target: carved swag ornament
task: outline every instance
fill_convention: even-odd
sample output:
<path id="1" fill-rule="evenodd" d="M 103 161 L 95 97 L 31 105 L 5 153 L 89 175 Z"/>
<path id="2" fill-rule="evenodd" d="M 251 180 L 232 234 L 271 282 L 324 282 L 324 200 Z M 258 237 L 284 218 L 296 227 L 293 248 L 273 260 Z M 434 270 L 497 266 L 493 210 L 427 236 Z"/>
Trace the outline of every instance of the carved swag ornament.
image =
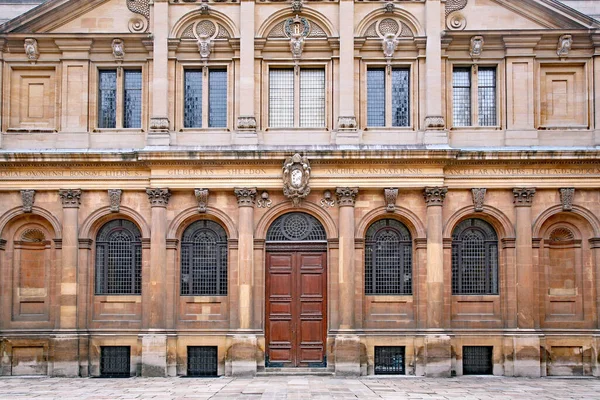
<path id="1" fill-rule="evenodd" d="M 298 206 L 301 200 L 305 198 L 310 192 L 309 182 L 311 169 L 308 159 L 297 153 L 291 157 L 286 159 L 283 166 L 283 192 L 286 197 L 292 200 L 293 206 Z"/>

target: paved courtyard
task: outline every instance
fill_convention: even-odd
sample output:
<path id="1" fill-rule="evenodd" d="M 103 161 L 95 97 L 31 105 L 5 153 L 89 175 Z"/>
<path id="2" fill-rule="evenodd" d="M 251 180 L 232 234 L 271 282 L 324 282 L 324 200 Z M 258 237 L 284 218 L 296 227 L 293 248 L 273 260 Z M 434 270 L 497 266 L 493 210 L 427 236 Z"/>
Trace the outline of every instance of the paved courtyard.
<path id="1" fill-rule="evenodd" d="M 284 376 L 280 377 L 263 377 L 251 379 L 216 378 L 212 379 L 155 378 L 105 379 L 16 378 L 0 378 L 0 399 L 15 400 L 23 399 L 104 400 L 158 399 L 162 400 L 273 399 L 469 399 L 536 399 L 600 399 L 600 379 L 537 379 L 490 377 L 466 377 L 447 379 L 432 379 L 408 377 L 396 378 L 376 378 L 346 379 L 330 377 L 308 377 Z"/>

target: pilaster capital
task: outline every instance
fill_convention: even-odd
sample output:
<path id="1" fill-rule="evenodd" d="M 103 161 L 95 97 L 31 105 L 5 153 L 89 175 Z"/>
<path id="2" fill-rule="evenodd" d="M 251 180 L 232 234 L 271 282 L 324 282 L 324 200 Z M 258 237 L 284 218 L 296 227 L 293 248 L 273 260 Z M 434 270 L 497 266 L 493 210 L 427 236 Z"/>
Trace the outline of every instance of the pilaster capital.
<path id="1" fill-rule="evenodd" d="M 253 207 L 257 191 L 256 188 L 234 188 L 234 192 L 237 198 L 239 207 Z"/>
<path id="2" fill-rule="evenodd" d="M 167 207 L 171 194 L 168 188 L 147 188 L 146 192 L 151 205 L 151 207 Z"/>
<path id="3" fill-rule="evenodd" d="M 59 189 L 59 196 L 60 196 L 63 208 L 79 208 L 81 200 L 81 196 L 82 192 L 80 189 Z"/>
<path id="4" fill-rule="evenodd" d="M 514 200 L 513 201 L 515 207 L 532 207 L 532 201 L 536 191 L 535 188 L 514 188 L 513 191 Z"/>
<path id="5" fill-rule="evenodd" d="M 358 193 L 358 187 L 337 187 L 336 190 L 336 195 L 338 199 L 337 202 L 340 207 L 348 206 L 353 207 L 355 206 L 355 199 Z"/>
<path id="6" fill-rule="evenodd" d="M 426 187 L 423 192 L 423 195 L 427 206 L 442 206 L 446 195 L 448 191 L 447 187 Z"/>

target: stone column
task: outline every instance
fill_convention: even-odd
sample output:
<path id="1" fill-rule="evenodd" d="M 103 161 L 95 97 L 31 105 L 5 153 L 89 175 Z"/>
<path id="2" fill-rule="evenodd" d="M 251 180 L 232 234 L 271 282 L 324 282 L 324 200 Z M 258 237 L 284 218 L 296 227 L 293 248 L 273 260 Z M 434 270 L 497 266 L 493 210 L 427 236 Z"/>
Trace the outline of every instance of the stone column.
<path id="1" fill-rule="evenodd" d="M 239 275 L 238 279 L 239 301 L 238 307 L 239 325 L 239 332 L 233 338 L 231 353 L 232 376 L 252 376 L 256 374 L 257 367 L 256 360 L 257 339 L 253 329 L 253 317 L 252 308 L 253 302 L 252 293 L 253 285 L 254 221 L 254 205 L 256 194 L 256 188 L 235 188 L 234 192 L 238 200 L 238 267 Z"/>
<path id="2" fill-rule="evenodd" d="M 240 3 L 240 68 L 239 91 L 240 104 L 239 105 L 239 114 L 236 124 L 237 131 L 236 140 L 236 144 L 257 144 L 255 105 L 255 58 L 254 54 L 255 50 L 254 40 L 255 36 L 255 4 L 254 0 L 242 0 Z"/>
<path id="3" fill-rule="evenodd" d="M 340 323 L 338 333 L 335 339 L 335 369 L 336 375 L 356 376 L 360 375 L 360 338 L 354 333 L 355 325 L 355 266 L 354 262 L 355 242 L 355 218 L 354 213 L 355 199 L 358 193 L 358 188 L 340 187 L 336 189 L 339 208 L 338 234 L 339 238 L 339 262 L 338 266 L 339 286 L 339 306 L 338 311 Z"/>
<path id="4" fill-rule="evenodd" d="M 53 372 L 53 376 L 63 376 L 74 377 L 79 375 L 78 350 L 79 346 L 76 332 L 77 324 L 77 297 L 78 287 L 77 283 L 79 243 L 78 236 L 78 214 L 82 192 L 78 189 L 60 189 L 59 194 L 63 208 L 63 217 L 62 226 L 63 230 L 62 245 L 62 262 L 60 274 L 59 305 L 59 326 L 61 333 L 55 337 Z"/>
<path id="5" fill-rule="evenodd" d="M 151 99 L 151 115 L 149 133 L 147 136 L 147 144 L 153 146 L 168 146 L 170 142 L 169 137 L 170 124 L 168 114 L 169 98 L 168 53 L 169 17 L 169 5 L 168 0 L 154 0 L 152 33 L 153 37 L 152 74 Z"/>
<path id="6" fill-rule="evenodd" d="M 167 373 L 167 337 L 165 333 L 166 325 L 166 274 L 167 252 L 166 247 L 167 207 L 171 194 L 168 188 L 150 188 L 146 190 L 151 206 L 152 214 L 151 218 L 150 261 L 149 281 L 141 289 L 146 292 L 148 301 L 143 311 L 147 316 L 146 321 L 147 334 L 142 335 L 142 376 L 149 377 L 164 377 Z"/>
<path id="7" fill-rule="evenodd" d="M 431 332 L 425 339 L 426 360 L 425 373 L 428 377 L 449 377 L 451 373 L 451 355 L 450 336 L 443 334 L 444 322 L 444 277 L 443 228 L 443 202 L 448 191 L 447 187 L 426 187 L 423 192 L 427 208 L 427 260 L 426 264 L 427 310 L 427 327 Z"/>
<path id="8" fill-rule="evenodd" d="M 524 336 L 514 336 L 514 376 L 540 377 L 540 338 L 535 334 L 536 320 L 535 322 L 536 296 L 534 285 L 536 279 L 533 268 L 532 212 L 531 211 L 532 201 L 536 191 L 534 188 L 513 188 L 516 217 L 516 262 L 517 284 L 517 328 L 527 333 L 528 329 L 532 335 Z"/>
<path id="9" fill-rule="evenodd" d="M 336 138 L 336 144 L 358 144 L 360 139 L 357 129 L 357 123 L 355 115 L 355 102 L 354 49 L 354 0 L 340 0 L 339 8 L 340 34 L 339 63 L 339 81 L 337 84 L 338 96 L 336 100 L 339 106 L 339 113 L 337 123 L 337 128 L 338 132 Z"/>

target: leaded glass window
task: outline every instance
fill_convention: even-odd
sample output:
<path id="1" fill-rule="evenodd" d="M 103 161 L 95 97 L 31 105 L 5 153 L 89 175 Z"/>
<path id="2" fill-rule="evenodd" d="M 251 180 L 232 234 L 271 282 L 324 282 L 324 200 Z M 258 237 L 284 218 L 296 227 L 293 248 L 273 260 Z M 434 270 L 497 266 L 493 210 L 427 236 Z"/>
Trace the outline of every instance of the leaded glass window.
<path id="1" fill-rule="evenodd" d="M 206 68 L 204 69 L 188 69 L 184 71 L 184 90 L 183 113 L 183 124 L 184 128 L 227 128 L 228 78 L 228 73 L 226 68 Z"/>
<path id="2" fill-rule="evenodd" d="M 211 69 L 209 72 L 209 127 L 219 127 L 223 128 L 226 127 L 227 117 L 227 71 L 223 69 Z"/>
<path id="3" fill-rule="evenodd" d="M 385 90 L 385 68 L 369 68 L 367 71 L 367 125 L 373 127 L 385 127 L 385 116 L 386 112 L 385 107 L 385 99 L 386 95 Z"/>
<path id="4" fill-rule="evenodd" d="M 141 235 L 139 229 L 133 222 L 122 219 L 118 219 L 109 222 L 102 227 L 98 233 L 96 240 L 96 266 L 95 293 L 99 295 L 106 294 L 141 294 Z"/>
<path id="5" fill-rule="evenodd" d="M 142 71 L 139 69 L 126 69 L 120 74 L 116 69 L 98 70 L 98 120 L 97 127 L 101 129 L 141 128 L 142 122 L 142 94 L 143 86 Z"/>
<path id="6" fill-rule="evenodd" d="M 392 104 L 392 126 L 397 127 L 404 127 L 409 126 L 410 121 L 409 116 L 410 111 L 409 90 L 409 69 L 398 69 L 394 68 L 392 71 L 392 94 L 391 98 Z"/>
<path id="7" fill-rule="evenodd" d="M 497 125 L 496 100 L 496 68 L 480 67 L 478 73 L 478 100 L 479 122 L 479 126 L 493 126 Z"/>
<path id="8" fill-rule="evenodd" d="M 125 70 L 124 77 L 124 115 L 123 128 L 141 128 L 142 89 L 142 74 L 140 70 Z"/>
<path id="9" fill-rule="evenodd" d="M 494 228 L 484 220 L 472 218 L 463 221 L 454 229 L 452 241 L 452 293 L 456 295 L 498 295 L 498 239 Z"/>
<path id="10" fill-rule="evenodd" d="M 293 69 L 271 69 L 269 72 L 269 124 L 271 128 L 293 127 L 294 123 L 294 74 Z"/>
<path id="11" fill-rule="evenodd" d="M 227 247 L 227 236 L 225 230 L 218 223 L 208 220 L 199 220 L 190 225 L 184 232 L 181 247 L 181 295 L 227 295 L 228 284 L 227 279 L 227 263 L 228 258 Z"/>
<path id="12" fill-rule="evenodd" d="M 368 228 L 365 239 L 365 295 L 412 295 L 412 239 L 409 231 L 403 223 L 393 219 L 382 219 L 374 223 Z"/>
<path id="13" fill-rule="evenodd" d="M 453 127 L 484 126 L 492 127 L 498 125 L 497 94 L 497 76 L 496 67 L 488 67 L 475 66 L 471 67 L 455 67 L 453 70 Z"/>
<path id="14" fill-rule="evenodd" d="M 471 125 L 471 68 L 455 68 L 453 72 L 453 125 L 458 127 Z"/>
<path id="15" fill-rule="evenodd" d="M 302 69 L 300 75 L 300 127 L 308 127 L 313 128 L 324 127 L 325 123 L 325 73 L 324 69 Z"/>
<path id="16" fill-rule="evenodd" d="M 406 68 L 392 68 L 388 74 L 385 68 L 369 68 L 367 71 L 367 126 L 372 127 L 406 127 L 410 126 L 410 70 Z"/>
<path id="17" fill-rule="evenodd" d="M 184 127 L 187 128 L 202 128 L 202 109 L 203 87 L 202 70 L 186 70 L 184 76 L 184 83 L 185 87 L 184 92 Z"/>
<path id="18" fill-rule="evenodd" d="M 98 121 L 98 128 L 116 128 L 117 98 L 117 74 L 116 70 L 101 70 L 99 73 L 99 98 Z"/>

